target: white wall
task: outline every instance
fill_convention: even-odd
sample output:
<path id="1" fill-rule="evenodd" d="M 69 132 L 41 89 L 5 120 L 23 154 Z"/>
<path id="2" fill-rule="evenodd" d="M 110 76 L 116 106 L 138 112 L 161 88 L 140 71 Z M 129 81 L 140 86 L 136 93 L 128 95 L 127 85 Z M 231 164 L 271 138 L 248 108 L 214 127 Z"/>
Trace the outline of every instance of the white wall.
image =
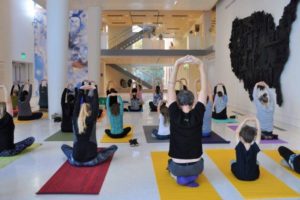
<path id="1" fill-rule="evenodd" d="M 34 37 L 33 24 L 32 24 L 34 16 L 34 4 L 32 0 L 21 0 L 23 1 L 15 0 L 11 0 L 11 20 L 12 30 L 11 35 L 12 59 L 17 61 L 28 62 L 33 63 L 34 59 Z M 27 57 L 25 60 L 21 59 L 21 54 L 22 52 L 26 53 Z"/>
<path id="2" fill-rule="evenodd" d="M 33 5 L 32 0 L 1 0 L 0 3 L 0 61 L 4 67 L 4 73 L 2 73 L 2 69 L 0 74 L 5 74 L 4 81 L 1 77 L 1 83 L 4 83 L 8 87 L 10 87 L 12 83 L 12 60 L 27 62 L 33 63 L 34 61 L 33 28 L 32 24 L 33 18 Z M 27 58 L 23 60 L 21 58 L 21 53 L 27 53 Z"/>
<path id="3" fill-rule="evenodd" d="M 229 96 L 229 104 L 233 107 L 242 111 L 247 112 L 255 113 L 255 108 L 248 96 L 248 92 L 245 91 L 243 87 L 243 83 L 238 81 L 231 69 L 230 52 L 228 46 L 231 33 L 232 22 L 236 17 L 241 18 L 247 17 L 256 11 L 264 11 L 272 14 L 276 25 L 278 25 L 279 20 L 282 16 L 284 7 L 289 3 L 289 0 L 283 0 L 274 2 L 273 0 L 236 0 L 235 3 L 226 9 L 226 5 L 230 4 L 231 0 L 223 0 L 217 6 L 217 10 L 216 43 L 215 47 L 216 53 L 215 67 L 209 71 L 210 80 L 214 84 L 220 82 L 224 82 L 227 87 L 227 89 Z M 276 107 L 275 117 L 275 121 L 294 125 L 300 127 L 300 94 L 297 82 L 299 81 L 300 67 L 299 68 L 300 58 L 299 54 L 300 50 L 300 34 L 299 36 L 300 28 L 300 5 L 299 3 L 297 13 L 298 17 L 293 25 L 290 37 L 290 56 L 281 77 L 281 81 L 284 103 L 282 107 Z"/>

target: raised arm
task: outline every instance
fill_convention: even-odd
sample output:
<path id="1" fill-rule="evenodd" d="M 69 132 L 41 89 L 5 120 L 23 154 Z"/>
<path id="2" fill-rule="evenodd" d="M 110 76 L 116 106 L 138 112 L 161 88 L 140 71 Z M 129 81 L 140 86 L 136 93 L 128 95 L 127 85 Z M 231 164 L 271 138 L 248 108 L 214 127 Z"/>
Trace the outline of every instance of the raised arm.
<path id="1" fill-rule="evenodd" d="M 198 95 L 197 92 L 197 84 L 200 83 L 200 79 L 196 79 L 194 84 L 195 94 L 194 93 L 195 97 Z"/>
<path id="2" fill-rule="evenodd" d="M 73 116 L 75 116 L 77 118 L 79 115 L 81 103 L 81 100 L 84 94 L 83 92 L 85 92 L 81 89 L 78 89 L 78 92 L 76 100 L 74 105 L 74 109 Z"/>
<path id="3" fill-rule="evenodd" d="M 91 108 L 92 112 L 91 115 L 93 119 L 96 119 L 98 115 L 99 111 L 98 102 L 97 94 L 97 90 L 95 86 L 94 87 L 93 85 L 89 91 L 88 95 L 91 100 L 90 103 Z"/>
<path id="4" fill-rule="evenodd" d="M 226 96 L 227 94 L 226 88 L 224 84 L 222 84 L 223 91 Z"/>
<path id="5" fill-rule="evenodd" d="M 168 85 L 168 106 L 174 102 L 176 101 L 175 85 L 176 81 L 177 74 L 179 66 L 183 64 L 186 59 L 186 55 L 185 57 L 180 58 L 177 60 L 176 61 L 173 68 L 170 79 Z"/>
<path id="6" fill-rule="evenodd" d="M 257 131 L 257 135 L 255 141 L 258 145 L 259 144 L 261 140 L 261 130 L 259 120 L 255 117 L 254 116 L 254 120 L 256 124 Z"/>
<path id="7" fill-rule="evenodd" d="M 199 59 L 193 56 L 189 56 L 189 58 L 192 62 L 193 63 L 198 65 L 200 73 L 200 79 L 201 89 L 198 96 L 198 101 L 206 105 L 207 91 L 207 80 L 206 71 L 205 71 L 203 62 Z"/>
<path id="8" fill-rule="evenodd" d="M 28 83 L 29 84 L 29 88 L 27 98 L 26 96 L 26 101 L 29 102 L 32 96 L 32 84 Z"/>
<path id="9" fill-rule="evenodd" d="M 68 90 L 69 89 L 65 88 L 62 94 L 61 99 L 61 104 L 62 106 L 65 102 L 66 95 L 68 91 Z"/>
<path id="10" fill-rule="evenodd" d="M 119 105 L 120 111 L 120 115 L 123 115 L 124 109 L 124 104 L 121 96 L 119 94 L 117 97 Z"/>
<path id="11" fill-rule="evenodd" d="M 235 136 L 236 140 L 236 142 L 237 144 L 240 140 L 240 134 L 241 130 L 246 123 L 249 119 L 250 118 L 246 118 L 241 122 L 243 123 L 240 123 L 236 130 Z"/>

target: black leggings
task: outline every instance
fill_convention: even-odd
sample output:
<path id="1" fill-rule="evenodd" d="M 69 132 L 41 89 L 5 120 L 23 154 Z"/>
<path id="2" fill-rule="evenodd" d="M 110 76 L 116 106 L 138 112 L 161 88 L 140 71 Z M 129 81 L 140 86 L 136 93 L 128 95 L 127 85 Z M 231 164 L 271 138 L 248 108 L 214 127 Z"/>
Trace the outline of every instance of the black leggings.
<path id="1" fill-rule="evenodd" d="M 296 155 L 296 153 L 287 148 L 283 146 L 280 146 L 278 149 L 279 154 L 281 155 L 290 166 L 290 167 L 294 168 L 294 170 L 298 173 L 300 173 L 300 155 Z"/>
<path id="2" fill-rule="evenodd" d="M 227 116 L 227 115 L 227 107 L 225 108 L 219 113 L 213 112 L 212 114 L 212 118 L 217 119 L 222 119 L 220 120 L 225 119 L 229 118 Z"/>
<path id="3" fill-rule="evenodd" d="M 42 112 L 35 112 L 30 116 L 18 116 L 18 120 L 22 121 L 35 120 L 42 118 L 43 114 Z"/>
<path id="4" fill-rule="evenodd" d="M 152 101 L 150 102 L 149 103 L 149 104 L 151 112 L 153 112 L 157 111 L 157 105 L 156 107 Z"/>
<path id="5" fill-rule="evenodd" d="M 142 111 L 142 105 L 140 105 L 138 110 L 132 110 L 130 105 L 129 107 L 128 105 L 128 110 L 132 112 L 138 112 Z"/>
<path id="6" fill-rule="evenodd" d="M 110 129 L 105 129 L 105 133 L 110 137 L 113 138 L 122 138 L 126 136 L 131 130 L 131 128 L 129 127 L 125 127 L 127 128 L 124 128 L 122 133 L 118 134 L 112 134 Z"/>

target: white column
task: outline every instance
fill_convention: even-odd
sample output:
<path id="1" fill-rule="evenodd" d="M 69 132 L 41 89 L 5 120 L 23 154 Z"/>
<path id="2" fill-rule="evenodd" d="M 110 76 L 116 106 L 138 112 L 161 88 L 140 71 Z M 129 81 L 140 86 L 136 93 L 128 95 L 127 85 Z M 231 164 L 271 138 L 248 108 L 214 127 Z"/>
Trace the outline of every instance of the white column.
<path id="1" fill-rule="evenodd" d="M 88 17 L 87 22 L 87 27 L 88 47 L 88 76 L 89 80 L 94 80 L 100 88 L 99 82 L 100 84 L 100 53 L 101 49 L 100 40 L 101 19 L 101 11 L 99 7 L 90 7 L 88 8 L 87 17 Z"/>
<path id="2" fill-rule="evenodd" d="M 62 93 L 64 86 L 67 81 L 66 75 L 67 69 L 67 49 L 68 41 L 69 19 L 69 0 L 48 0 L 47 3 L 47 50 L 48 72 L 48 83 L 49 115 L 50 116 L 55 113 L 61 113 L 61 107 L 60 102 Z"/>

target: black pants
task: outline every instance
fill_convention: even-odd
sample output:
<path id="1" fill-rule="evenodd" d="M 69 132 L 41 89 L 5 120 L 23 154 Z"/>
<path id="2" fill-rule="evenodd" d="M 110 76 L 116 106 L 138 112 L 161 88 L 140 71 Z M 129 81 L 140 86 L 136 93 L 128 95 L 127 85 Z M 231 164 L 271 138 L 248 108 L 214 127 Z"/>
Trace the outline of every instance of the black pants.
<path id="1" fill-rule="evenodd" d="M 292 168 L 298 173 L 300 173 L 300 155 L 298 155 L 294 152 L 287 148 L 283 146 L 280 146 L 278 149 L 279 154 L 281 155 L 290 166 Z"/>
<path id="2" fill-rule="evenodd" d="M 261 131 L 261 139 L 264 140 L 274 140 L 278 139 L 278 135 L 272 133 L 274 132 L 270 131 L 272 132 L 265 131 Z"/>
<path id="3" fill-rule="evenodd" d="M 125 127 L 127 128 L 124 128 L 122 133 L 118 134 L 112 134 L 110 129 L 106 129 L 105 132 L 109 137 L 114 138 L 122 138 L 126 136 L 131 130 L 131 128 L 129 127 Z"/>
<path id="4" fill-rule="evenodd" d="M 140 112 L 142 109 L 142 105 L 140 105 L 138 110 L 132 110 L 130 105 L 129 107 L 128 105 L 128 110 L 131 112 Z"/>
<path id="5" fill-rule="evenodd" d="M 259 178 L 260 173 L 259 168 L 259 167 L 260 166 L 256 165 L 255 173 L 252 173 L 250 176 L 249 174 L 247 175 L 242 171 L 240 170 L 243 170 L 238 167 L 236 162 L 235 162 L 231 164 L 231 170 L 235 177 L 240 180 L 247 181 L 253 181 Z"/>
<path id="6" fill-rule="evenodd" d="M 224 108 L 220 113 L 216 113 L 215 110 L 212 114 L 212 118 L 217 119 L 221 119 L 221 120 L 229 118 L 227 116 L 227 108 Z"/>
<path id="7" fill-rule="evenodd" d="M 157 105 L 156 107 L 152 101 L 150 102 L 149 103 L 149 104 L 151 112 L 156 112 L 157 110 Z"/>
<path id="8" fill-rule="evenodd" d="M 35 120 L 42 118 L 43 114 L 42 112 L 35 112 L 30 116 L 18 116 L 18 120 L 22 121 Z"/>

